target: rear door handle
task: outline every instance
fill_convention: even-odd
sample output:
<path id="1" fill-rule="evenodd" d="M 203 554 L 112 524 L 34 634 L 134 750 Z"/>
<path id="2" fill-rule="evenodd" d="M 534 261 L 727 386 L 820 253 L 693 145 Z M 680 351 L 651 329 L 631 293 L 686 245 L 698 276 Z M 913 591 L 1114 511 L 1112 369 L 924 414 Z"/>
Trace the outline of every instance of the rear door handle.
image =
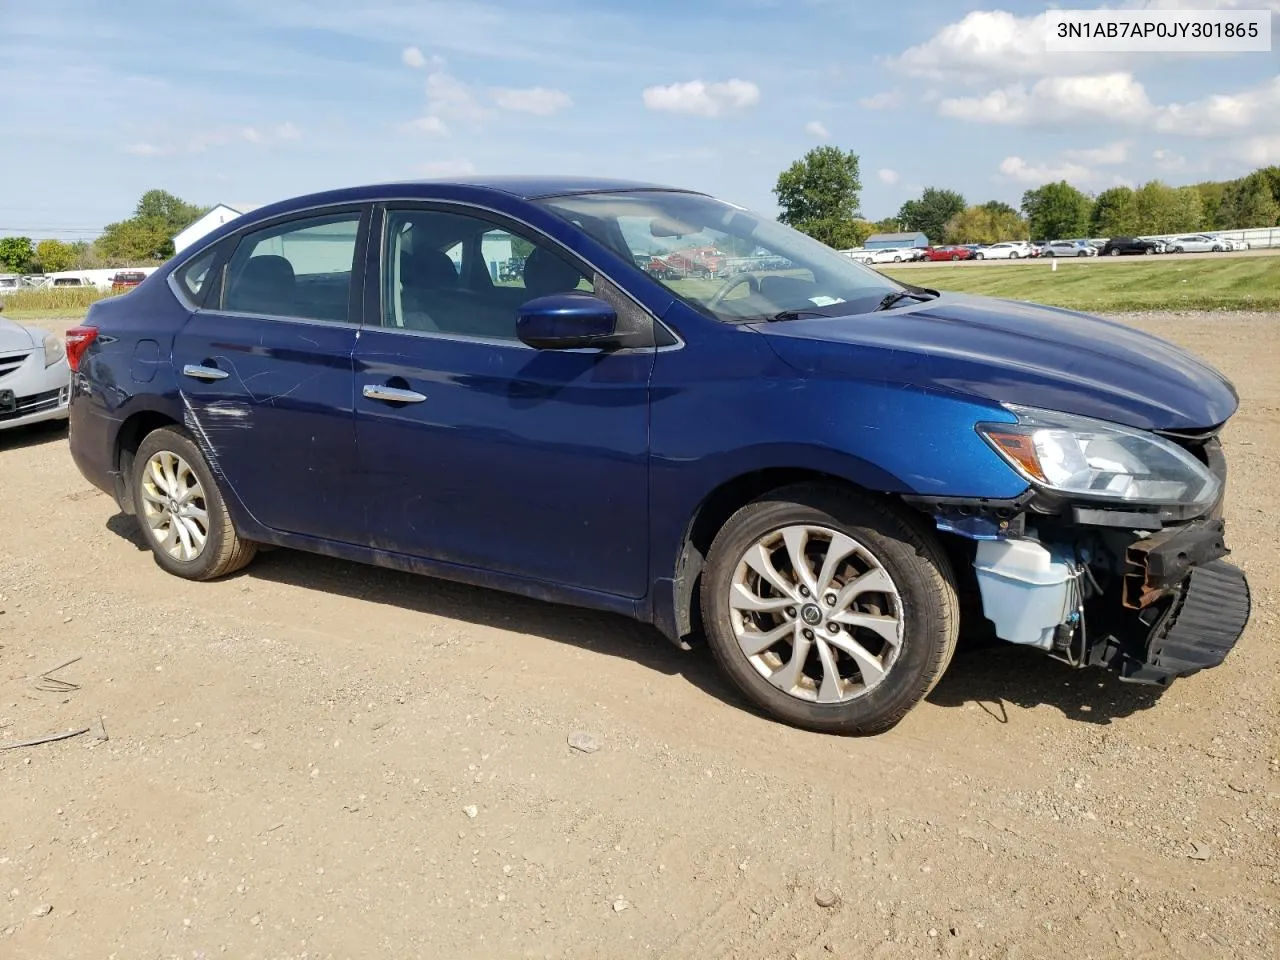
<path id="1" fill-rule="evenodd" d="M 224 379 L 228 377 L 229 373 L 213 367 L 191 364 L 183 366 L 183 374 L 189 377 L 207 381 L 212 381 Z"/>
<path id="2" fill-rule="evenodd" d="M 425 401 L 427 397 L 423 394 L 410 390 L 375 384 L 365 384 L 362 391 L 363 396 L 370 399 L 401 403 L 417 403 Z"/>

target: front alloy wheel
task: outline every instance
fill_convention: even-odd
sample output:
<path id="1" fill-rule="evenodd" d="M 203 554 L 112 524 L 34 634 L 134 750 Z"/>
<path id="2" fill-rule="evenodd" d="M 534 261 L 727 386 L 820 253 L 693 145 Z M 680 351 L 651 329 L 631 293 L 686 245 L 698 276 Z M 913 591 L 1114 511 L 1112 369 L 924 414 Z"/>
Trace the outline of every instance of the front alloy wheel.
<path id="1" fill-rule="evenodd" d="M 806 729 L 837 733 L 876 733 L 892 727 L 934 686 L 954 651 L 958 622 L 955 588 L 949 565 L 929 531 L 888 505 L 838 489 L 809 485 L 780 489 L 740 509 L 724 526 L 713 542 L 701 580 L 701 604 L 708 641 L 721 668 L 749 699 L 776 718 Z"/>
<path id="2" fill-rule="evenodd" d="M 799 699 L 834 704 L 861 696 L 878 685 L 892 668 L 902 645 L 902 600 L 894 583 L 879 561 L 859 542 L 832 528 L 796 523 L 768 533 L 750 547 L 735 570 L 730 598 L 730 620 L 739 648 L 757 672 L 778 689 Z"/>

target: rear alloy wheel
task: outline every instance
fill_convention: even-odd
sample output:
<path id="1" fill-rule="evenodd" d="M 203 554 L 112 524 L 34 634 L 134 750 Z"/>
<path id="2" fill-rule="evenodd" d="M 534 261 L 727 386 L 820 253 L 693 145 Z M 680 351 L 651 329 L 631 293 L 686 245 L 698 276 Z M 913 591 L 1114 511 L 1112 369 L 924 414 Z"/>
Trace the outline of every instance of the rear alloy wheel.
<path id="1" fill-rule="evenodd" d="M 984 254 L 980 253 L 976 253 L 973 255 L 973 259 L 978 260 L 984 260 L 985 258 Z"/>
<path id="2" fill-rule="evenodd" d="M 848 734 L 874 734 L 893 727 L 938 682 L 954 651 L 958 627 L 956 596 L 949 565 L 928 533 L 881 505 L 837 491 L 808 485 L 781 489 L 741 509 L 726 524 L 713 543 L 701 587 L 706 632 L 718 664 L 753 703 L 780 720 L 812 731 Z"/>
<path id="3" fill-rule="evenodd" d="M 238 570 L 252 560 L 256 552 L 256 544 L 238 538 L 216 483 L 201 452 L 186 434 L 168 426 L 146 435 L 135 457 L 134 500 L 142 529 L 159 565 L 170 573 L 192 580 L 210 580 Z"/>
<path id="4" fill-rule="evenodd" d="M 1121 251 L 1117 248 L 1113 248 L 1110 252 L 1110 256 L 1117 257 L 1121 255 Z"/>
<path id="5" fill-rule="evenodd" d="M 1014 260 L 1019 259 L 1019 254 L 1015 251 L 1010 253 L 1009 259 Z"/>

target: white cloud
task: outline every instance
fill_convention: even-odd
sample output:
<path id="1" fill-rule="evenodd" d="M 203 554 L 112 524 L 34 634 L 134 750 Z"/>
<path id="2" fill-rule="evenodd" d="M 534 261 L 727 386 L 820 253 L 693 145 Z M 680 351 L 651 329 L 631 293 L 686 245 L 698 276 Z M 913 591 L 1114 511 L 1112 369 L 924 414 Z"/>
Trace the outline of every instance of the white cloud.
<path id="1" fill-rule="evenodd" d="M 992 91 L 983 97 L 949 98 L 941 101 L 938 108 L 941 115 L 973 122 L 1010 125 L 1043 125 L 1081 121 L 1142 122 L 1150 118 L 1155 110 L 1142 84 L 1129 73 L 1114 73 L 1105 75 L 1048 77 L 1041 79 L 1029 88 L 1021 82 Z"/>
<path id="2" fill-rule="evenodd" d="M 427 115 L 398 125 L 402 132 L 423 134 L 428 136 L 445 137 L 450 136 L 450 131 L 446 123 L 437 116 Z"/>
<path id="3" fill-rule="evenodd" d="M 1073 162 L 1031 164 L 1019 156 L 1010 156 L 1001 162 L 999 169 L 1002 176 L 1015 182 L 1036 185 L 1063 180 L 1078 182 L 1091 179 L 1092 173 L 1088 168 Z"/>
<path id="4" fill-rule="evenodd" d="M 877 176 L 880 181 L 887 185 L 893 185 L 898 183 L 900 176 L 897 171 L 887 168 L 882 168 L 877 171 Z"/>
<path id="5" fill-rule="evenodd" d="M 734 78 L 726 81 L 709 83 L 699 80 L 645 88 L 642 93 L 643 102 L 648 109 L 711 117 L 755 106 L 760 100 L 760 91 L 755 83 Z"/>
<path id="6" fill-rule="evenodd" d="M 823 140 L 828 139 L 830 135 L 828 130 L 822 122 L 815 120 L 808 122 L 805 126 L 806 132 L 813 136 Z"/>
<path id="7" fill-rule="evenodd" d="M 157 156 L 164 152 L 158 147 L 145 141 L 126 145 L 122 148 L 123 152 L 137 156 Z"/>
<path id="8" fill-rule="evenodd" d="M 407 66 L 417 69 L 425 67 L 427 63 L 426 57 L 418 47 L 414 46 L 409 46 L 404 49 L 401 56 L 402 62 Z"/>
<path id="9" fill-rule="evenodd" d="M 300 140 L 302 135 L 301 131 L 297 125 L 290 121 L 286 121 L 275 128 L 275 134 L 278 139 L 288 141 L 293 141 Z"/>
<path id="10" fill-rule="evenodd" d="M 1280 135 L 1255 137 L 1245 141 L 1240 146 L 1239 155 L 1251 165 L 1260 166 L 1267 166 L 1280 163 Z"/>
<path id="11" fill-rule="evenodd" d="M 1187 158 L 1164 149 L 1156 149 L 1151 155 L 1157 169 L 1162 172 L 1175 172 L 1184 169 L 1187 164 Z"/>
<path id="12" fill-rule="evenodd" d="M 965 83 L 979 83 L 997 78 L 1045 76 L 1129 69 L 1138 55 L 1112 52 L 1048 52 L 1046 42 L 1048 12 L 1021 17 L 1002 10 L 977 10 L 940 29 L 926 41 L 886 60 L 890 67 L 912 77 L 936 80 L 948 79 Z M 1130 0 L 1120 6 L 1131 9 L 1269 9 L 1280 12 L 1280 0 Z M 1222 59 L 1221 53 L 1153 52 L 1140 55 L 1144 63 L 1194 58 Z M 1094 5 L 1076 3 L 1061 5 L 1073 9 Z"/>
<path id="13" fill-rule="evenodd" d="M 463 159 L 452 159 L 435 161 L 420 165 L 417 169 L 417 173 L 421 176 L 430 178 L 435 177 L 451 177 L 464 176 L 475 172 L 475 166 L 471 161 Z"/>
<path id="14" fill-rule="evenodd" d="M 497 105 L 503 109 L 515 112 L 529 113 L 538 116 L 549 116 L 572 105 L 572 101 L 568 95 L 559 90 L 537 87 L 525 89 L 500 88 L 493 91 L 492 96 Z"/>
<path id="15" fill-rule="evenodd" d="M 1171 104 L 1162 108 L 1155 124 L 1157 131 L 1200 137 L 1207 137 L 1255 132 L 1260 126 L 1280 130 L 1280 75 L 1259 86 L 1233 95 L 1216 94 L 1185 104 Z"/>
<path id="16" fill-rule="evenodd" d="M 1087 165 L 1115 165 L 1125 163 L 1129 157 L 1130 141 L 1121 140 L 1097 148 L 1077 149 L 1071 149 L 1064 151 L 1064 155 L 1070 160 Z"/>
<path id="17" fill-rule="evenodd" d="M 891 109 L 901 105 L 905 99 L 900 90 L 890 90 L 862 98 L 858 101 L 861 106 L 867 109 L 876 110 Z"/>
<path id="18" fill-rule="evenodd" d="M 259 144 L 263 142 L 263 136 L 255 127 L 245 127 L 241 132 L 243 139 L 251 143 Z"/>
<path id="19" fill-rule="evenodd" d="M 426 91 L 428 106 L 427 114 L 447 120 L 456 120 L 466 122 L 478 122 L 488 117 L 492 112 L 480 103 L 470 86 L 447 72 L 441 63 L 427 76 Z"/>

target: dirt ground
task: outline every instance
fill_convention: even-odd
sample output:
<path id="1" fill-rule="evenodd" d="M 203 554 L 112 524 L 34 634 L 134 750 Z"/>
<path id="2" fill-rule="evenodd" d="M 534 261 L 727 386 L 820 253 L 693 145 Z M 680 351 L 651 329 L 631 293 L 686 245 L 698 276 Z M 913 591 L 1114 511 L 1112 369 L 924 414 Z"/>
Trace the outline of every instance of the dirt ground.
<path id="1" fill-rule="evenodd" d="M 1205 354 L 1236 381 L 1244 405 L 1225 436 L 1232 467 L 1228 540 L 1254 585 L 1254 621 L 1225 666 L 1177 682 L 1163 697 L 1017 649 L 962 650 L 936 691 L 892 733 L 863 741 L 806 734 L 753 715 L 717 676 L 707 655 L 679 653 L 650 629 L 616 618 L 287 551 L 264 554 L 243 574 L 208 585 L 163 575 L 128 521 L 73 468 L 62 429 L 0 434 L 0 744 L 95 724 L 94 731 L 59 743 L 0 752 L 0 958 L 186 958 L 593 957 L 754 958 L 1275 958 L 1280 923 L 1280 519 L 1270 487 L 1280 470 L 1280 315 L 1138 316 L 1130 321 Z M 599 739 L 597 753 L 571 750 L 566 738 L 581 730 Z M 75 656 L 82 659 L 54 674 L 61 686 L 38 676 Z"/>

